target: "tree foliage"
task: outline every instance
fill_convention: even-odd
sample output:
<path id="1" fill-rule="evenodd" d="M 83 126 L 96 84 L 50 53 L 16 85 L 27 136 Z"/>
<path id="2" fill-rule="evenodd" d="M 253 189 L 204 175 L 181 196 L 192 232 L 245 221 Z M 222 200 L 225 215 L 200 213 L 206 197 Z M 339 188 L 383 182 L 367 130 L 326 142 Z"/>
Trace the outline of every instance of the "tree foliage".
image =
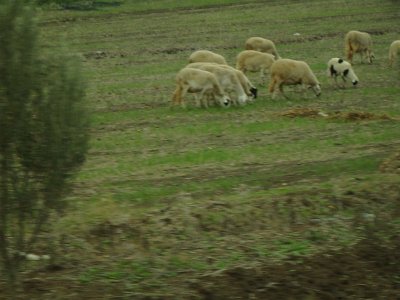
<path id="1" fill-rule="evenodd" d="M 68 179 L 84 161 L 88 143 L 88 116 L 84 104 L 84 90 L 78 62 L 71 56 L 63 54 L 51 55 L 40 45 L 38 37 L 39 33 L 33 8 L 21 0 L 0 0 L 0 7 L 0 257 L 3 269 L 11 282 L 15 280 L 21 260 L 21 253 L 30 251 L 37 239 L 38 235 L 45 226 L 50 213 L 63 207 L 63 199 L 68 187 Z"/>

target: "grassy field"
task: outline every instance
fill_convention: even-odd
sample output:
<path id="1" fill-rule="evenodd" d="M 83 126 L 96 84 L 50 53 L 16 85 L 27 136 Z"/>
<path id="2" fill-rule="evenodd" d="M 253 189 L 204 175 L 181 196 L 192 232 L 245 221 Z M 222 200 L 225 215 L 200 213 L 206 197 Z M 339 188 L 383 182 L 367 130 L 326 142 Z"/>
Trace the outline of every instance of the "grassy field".
<path id="1" fill-rule="evenodd" d="M 86 163 L 74 179 L 72 194 L 68 197 L 69 209 L 55 221 L 54 230 L 43 236 L 43 243 L 52 243 L 54 260 L 49 267 L 39 262 L 26 265 L 23 299 L 396 299 L 400 290 L 399 242 L 400 226 L 400 63 L 388 68 L 387 54 L 390 43 L 400 37 L 399 2 L 370 0 L 297 1 L 180 1 L 103 1 L 91 10 L 61 10 L 46 8 L 40 12 L 42 39 L 46 45 L 56 51 L 61 43 L 82 57 L 84 72 L 88 82 L 87 99 L 92 110 L 91 145 Z M 274 40 L 281 57 L 307 61 L 322 85 L 322 96 L 316 99 L 310 91 L 302 98 L 294 90 L 288 89 L 289 99 L 272 100 L 258 73 L 247 74 L 258 88 L 260 96 L 255 102 L 242 107 L 200 109 L 189 96 L 187 109 L 170 107 L 175 75 L 186 63 L 193 50 L 208 49 L 223 55 L 231 66 L 249 36 L 260 36 Z M 326 75 L 326 63 L 331 57 L 344 57 L 343 35 L 350 30 L 368 31 L 373 37 L 375 60 L 372 65 L 361 63 L 359 57 L 355 58 L 354 68 L 360 79 L 358 88 L 337 89 Z M 40 244 L 33 252 L 41 252 Z"/>

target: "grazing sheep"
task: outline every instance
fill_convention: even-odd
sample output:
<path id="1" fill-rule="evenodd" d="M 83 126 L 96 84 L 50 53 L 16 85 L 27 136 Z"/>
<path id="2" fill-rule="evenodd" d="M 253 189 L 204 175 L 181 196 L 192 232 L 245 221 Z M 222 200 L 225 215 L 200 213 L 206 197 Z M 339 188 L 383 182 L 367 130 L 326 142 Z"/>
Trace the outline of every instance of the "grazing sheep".
<path id="1" fill-rule="evenodd" d="M 267 53 L 263 53 L 253 50 L 246 50 L 241 52 L 237 55 L 236 62 L 236 68 L 244 73 L 248 72 L 256 72 L 260 71 L 260 76 L 263 83 L 265 83 L 266 76 L 270 69 L 272 64 L 275 60 L 274 55 Z"/>
<path id="2" fill-rule="evenodd" d="M 275 59 L 279 59 L 280 57 L 277 51 L 274 43 L 270 40 L 259 37 L 252 37 L 248 39 L 247 39 L 245 43 L 245 49 L 248 50 L 252 50 L 273 54 L 275 57 Z"/>
<path id="3" fill-rule="evenodd" d="M 370 34 L 365 32 L 355 31 L 349 31 L 345 37 L 345 52 L 348 60 L 353 64 L 353 55 L 359 52 L 362 61 L 364 55 L 369 63 L 372 63 L 372 60 L 374 57 L 372 50 L 372 40 Z"/>
<path id="4" fill-rule="evenodd" d="M 312 88 L 317 97 L 321 94 L 321 90 L 320 85 L 317 79 L 312 71 L 306 62 L 289 59 L 279 59 L 272 64 L 271 71 L 271 81 L 269 87 L 269 91 L 272 95 L 272 97 L 274 100 L 278 89 L 286 98 L 283 92 L 283 85 L 295 85 L 300 84 L 304 87 Z"/>
<path id="5" fill-rule="evenodd" d="M 188 68 L 193 68 L 207 71 L 213 73 L 216 77 L 221 87 L 227 92 L 231 94 L 234 94 L 232 98 L 234 104 L 244 105 L 247 102 L 248 98 L 239 80 L 235 71 L 231 69 L 221 65 L 214 63 L 204 63 L 198 62 L 200 63 L 192 63 L 185 66 Z"/>
<path id="6" fill-rule="evenodd" d="M 343 85 L 342 88 L 344 88 L 344 83 L 346 82 L 346 78 L 349 78 L 352 82 L 353 86 L 356 86 L 358 84 L 359 80 L 352 67 L 350 63 L 340 58 L 333 58 L 328 61 L 327 66 L 328 64 L 328 76 L 332 77 L 335 81 L 336 85 L 339 86 L 337 81 L 337 77 L 340 75 L 343 81 Z"/>
<path id="7" fill-rule="evenodd" d="M 236 75 L 246 94 L 249 97 L 248 100 L 251 99 L 256 99 L 258 90 L 257 89 L 251 82 L 243 72 L 232 67 L 228 65 L 219 65 L 219 67 L 226 68 L 234 72 L 235 72 Z"/>
<path id="8" fill-rule="evenodd" d="M 391 43 L 389 50 L 389 62 L 390 66 L 392 66 L 397 57 L 397 56 L 400 51 L 400 40 L 397 40 Z"/>
<path id="9" fill-rule="evenodd" d="M 176 88 L 173 94 L 172 101 L 173 105 L 179 104 L 183 107 L 185 106 L 184 102 L 184 98 L 187 93 L 196 93 L 195 97 L 198 105 L 208 107 L 208 100 L 203 99 L 206 97 L 215 99 L 220 105 L 224 107 L 230 105 L 230 100 L 222 88 L 219 84 L 217 79 L 215 75 L 207 71 L 197 69 L 189 68 L 182 68 L 176 76 Z"/>
<path id="10" fill-rule="evenodd" d="M 224 57 L 211 51 L 205 50 L 200 50 L 193 52 L 189 57 L 189 63 L 204 62 L 208 62 L 220 64 L 227 65 L 227 63 Z"/>

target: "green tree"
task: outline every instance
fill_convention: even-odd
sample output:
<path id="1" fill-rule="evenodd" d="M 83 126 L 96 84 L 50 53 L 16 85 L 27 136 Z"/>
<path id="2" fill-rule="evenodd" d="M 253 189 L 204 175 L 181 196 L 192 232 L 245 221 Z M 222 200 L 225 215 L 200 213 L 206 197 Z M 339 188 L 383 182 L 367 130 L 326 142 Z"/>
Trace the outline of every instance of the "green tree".
<path id="1" fill-rule="evenodd" d="M 46 54 L 46 49 L 39 44 L 38 31 L 33 7 L 22 0 L 0 0 L 0 257 L 2 270 L 11 284 L 15 282 L 23 258 L 20 253 L 31 251 L 39 235 L 48 224 L 49 216 L 52 212 L 62 209 L 64 197 L 68 189 L 69 178 L 84 161 L 88 145 L 88 114 L 84 104 L 84 86 L 80 73 L 80 67 L 77 60 L 72 56 L 63 54 L 53 55 Z"/>

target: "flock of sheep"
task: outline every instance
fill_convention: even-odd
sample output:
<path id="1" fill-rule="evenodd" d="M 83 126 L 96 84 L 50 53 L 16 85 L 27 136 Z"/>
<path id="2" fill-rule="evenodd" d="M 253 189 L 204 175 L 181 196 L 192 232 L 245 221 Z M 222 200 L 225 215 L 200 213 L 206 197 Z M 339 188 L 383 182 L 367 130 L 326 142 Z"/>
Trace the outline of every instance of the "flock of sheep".
<path id="1" fill-rule="evenodd" d="M 207 50 L 199 50 L 192 53 L 189 58 L 189 64 L 179 71 L 176 77 L 176 88 L 172 97 L 172 105 L 178 105 L 185 106 L 185 97 L 187 93 L 194 93 L 197 106 L 207 107 L 214 103 L 223 107 L 233 105 L 243 105 L 254 100 L 257 96 L 257 89 L 250 81 L 245 74 L 249 72 L 260 72 L 261 79 L 264 84 L 268 75 L 270 76 L 269 91 L 273 99 L 280 93 L 284 96 L 283 85 L 301 85 L 302 89 L 311 88 L 318 97 L 321 93 L 320 84 L 308 64 L 302 61 L 281 58 L 273 42 L 270 40 L 259 37 L 250 37 L 245 44 L 245 50 L 239 53 L 236 58 L 236 68 L 229 66 L 223 56 Z M 328 74 L 338 86 L 337 77 L 341 77 L 343 81 L 342 88 L 348 77 L 355 87 L 359 80 L 352 67 L 354 54 L 359 54 L 362 60 L 366 59 L 369 64 L 374 57 L 372 50 L 372 38 L 367 32 L 349 31 L 345 37 L 345 51 L 348 61 L 338 58 L 333 58 L 328 61 Z M 389 49 L 389 64 L 393 65 L 400 50 L 400 39 L 392 43 Z"/>

